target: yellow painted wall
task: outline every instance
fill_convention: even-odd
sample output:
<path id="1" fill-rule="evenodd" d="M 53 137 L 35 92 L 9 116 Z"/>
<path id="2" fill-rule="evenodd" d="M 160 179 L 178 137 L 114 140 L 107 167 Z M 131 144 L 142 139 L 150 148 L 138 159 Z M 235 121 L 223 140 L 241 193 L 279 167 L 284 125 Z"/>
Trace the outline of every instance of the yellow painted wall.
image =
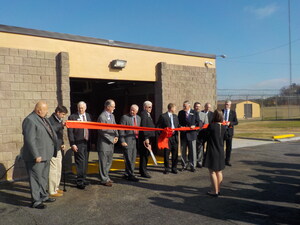
<path id="1" fill-rule="evenodd" d="M 213 65 L 209 65 L 210 68 L 215 68 L 215 59 L 164 53 L 147 51 L 108 46 L 70 41 L 24 35 L 0 32 L 0 47 L 25 49 L 28 50 L 35 50 L 53 52 L 68 52 L 70 60 L 70 77 L 75 78 L 90 78 L 101 79 L 124 80 L 149 81 L 156 81 L 155 70 L 157 63 L 161 62 L 165 62 L 169 64 L 174 64 L 191 66 L 204 67 L 204 62 L 209 61 L 213 63 Z M 127 66 L 122 70 L 111 70 L 109 67 L 109 63 L 115 59 L 127 60 Z"/>
<path id="2" fill-rule="evenodd" d="M 235 109 L 237 114 L 237 118 L 240 119 L 244 118 L 245 113 L 244 110 L 244 104 L 252 104 L 252 118 L 259 118 L 260 116 L 260 105 L 257 103 L 250 101 L 242 101 L 244 102 L 240 102 L 236 104 L 236 109 Z"/>

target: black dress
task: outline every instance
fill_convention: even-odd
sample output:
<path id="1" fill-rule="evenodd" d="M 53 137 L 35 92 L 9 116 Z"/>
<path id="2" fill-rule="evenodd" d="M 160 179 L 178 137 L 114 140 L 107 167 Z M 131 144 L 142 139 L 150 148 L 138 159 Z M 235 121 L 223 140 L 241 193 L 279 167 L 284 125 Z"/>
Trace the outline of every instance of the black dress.
<path id="1" fill-rule="evenodd" d="M 224 169 L 225 168 L 224 149 L 224 141 L 225 126 L 224 126 L 219 123 L 211 123 L 207 129 L 207 149 L 204 162 L 204 166 L 214 171 L 220 171 Z"/>

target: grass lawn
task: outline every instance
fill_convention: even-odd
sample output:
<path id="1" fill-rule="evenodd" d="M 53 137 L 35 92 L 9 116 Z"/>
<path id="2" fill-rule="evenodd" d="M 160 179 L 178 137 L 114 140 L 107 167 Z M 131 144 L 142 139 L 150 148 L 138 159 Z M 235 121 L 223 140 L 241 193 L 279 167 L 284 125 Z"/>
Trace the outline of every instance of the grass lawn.
<path id="1" fill-rule="evenodd" d="M 235 137 L 257 138 L 266 139 L 272 139 L 272 136 L 278 135 L 289 134 L 295 134 L 295 136 L 300 136 L 300 120 L 275 121 L 266 121 L 244 120 L 240 120 L 238 125 L 236 126 L 235 127 Z"/>

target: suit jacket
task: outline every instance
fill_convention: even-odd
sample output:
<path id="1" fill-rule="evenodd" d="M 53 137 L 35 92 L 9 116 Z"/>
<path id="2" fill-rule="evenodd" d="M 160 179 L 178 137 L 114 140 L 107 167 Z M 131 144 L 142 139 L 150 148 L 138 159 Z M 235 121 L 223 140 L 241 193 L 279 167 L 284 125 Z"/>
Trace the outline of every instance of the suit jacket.
<path id="1" fill-rule="evenodd" d="M 197 114 L 199 118 L 199 125 L 201 128 L 204 124 L 208 124 L 208 117 L 206 113 L 202 112 L 198 112 Z M 203 138 L 205 134 L 205 130 L 201 129 L 197 131 L 198 135 L 199 138 Z"/>
<path id="2" fill-rule="evenodd" d="M 118 137 L 118 131 L 116 130 L 111 130 L 101 129 L 103 130 L 98 130 L 98 141 L 102 139 L 103 140 L 108 141 L 108 142 L 113 144 L 114 142 L 114 138 L 117 137 Z M 97 122 L 111 124 L 116 124 L 115 119 L 113 114 L 111 114 L 111 119 L 108 119 L 106 111 L 103 111 L 99 116 Z"/>
<path id="3" fill-rule="evenodd" d="M 84 129 L 72 128 L 68 128 L 68 136 L 71 147 L 72 145 L 76 145 L 84 142 L 85 141 L 84 136 Z M 68 117 L 68 120 L 71 120 L 80 121 L 80 118 L 78 113 L 74 113 Z M 84 113 L 86 114 L 86 121 L 91 121 L 91 118 L 89 114 L 88 113 Z M 89 135 L 89 140 L 91 135 L 91 133 L 88 129 Z"/>
<path id="4" fill-rule="evenodd" d="M 211 125 L 213 118 L 213 112 L 212 111 L 208 111 L 206 114 L 205 111 L 204 110 L 200 111 L 204 113 L 207 115 L 209 125 L 210 123 Z"/>
<path id="5" fill-rule="evenodd" d="M 52 135 L 50 133 L 46 126 L 41 117 L 34 112 L 30 113 L 23 121 L 22 125 L 24 144 L 22 150 L 22 158 L 27 162 L 35 162 L 36 157 L 42 157 L 42 161 L 50 160 L 54 156 L 56 156 L 57 150 L 57 137 L 55 132 L 48 119 L 46 117 L 45 119 L 49 125 Z"/>
<path id="6" fill-rule="evenodd" d="M 229 116 L 228 120 L 230 123 L 230 125 L 228 127 L 228 135 L 231 137 L 233 137 L 234 133 L 234 126 L 237 125 L 238 125 L 238 121 L 237 119 L 236 112 L 232 110 L 229 111 Z M 222 109 L 222 110 L 224 116 L 224 110 L 226 109 Z"/>
<path id="7" fill-rule="evenodd" d="M 206 113 L 202 112 L 198 112 L 198 114 L 201 125 L 209 123 L 208 122 L 208 117 Z"/>
<path id="8" fill-rule="evenodd" d="M 60 150 L 62 145 L 64 144 L 63 135 L 64 126 L 63 125 L 61 121 L 56 117 L 55 113 L 53 113 L 49 119 L 50 122 L 57 136 L 57 140 L 58 150 Z"/>
<path id="9" fill-rule="evenodd" d="M 128 140 L 136 137 L 135 136 L 134 130 L 120 130 L 119 133 L 121 143 L 125 142 L 128 143 Z M 133 117 L 129 114 L 125 115 L 124 115 L 121 117 L 120 124 L 124 125 L 133 126 L 134 126 Z M 140 126 L 141 124 L 141 119 L 139 115 L 136 115 L 136 120 L 137 126 Z"/>
<path id="10" fill-rule="evenodd" d="M 140 113 L 141 121 L 141 127 L 150 127 L 155 128 L 155 126 L 152 119 L 150 114 L 149 114 L 144 110 Z M 149 139 L 155 137 L 155 131 L 140 131 L 139 134 L 139 139 L 142 141 L 146 141 L 144 140 Z"/>
<path id="11" fill-rule="evenodd" d="M 170 128 L 172 127 L 171 122 L 171 120 L 169 116 L 168 112 L 161 114 L 157 122 L 156 127 L 160 128 L 164 128 L 168 127 Z M 179 127 L 179 123 L 178 116 L 176 114 L 172 114 L 173 118 L 173 123 L 175 128 L 178 128 Z M 173 136 L 175 136 L 175 137 L 178 142 L 178 132 L 176 131 Z"/>
<path id="12" fill-rule="evenodd" d="M 200 124 L 198 113 L 193 110 L 190 110 L 189 116 L 187 120 L 186 116 L 186 112 L 184 110 L 180 110 L 178 114 L 179 123 L 181 127 L 190 127 L 194 125 L 195 126 L 199 126 L 199 122 Z M 197 136 L 197 130 L 193 131 L 186 131 L 182 132 L 182 138 L 186 137 L 188 141 L 191 141 L 196 140 Z"/>

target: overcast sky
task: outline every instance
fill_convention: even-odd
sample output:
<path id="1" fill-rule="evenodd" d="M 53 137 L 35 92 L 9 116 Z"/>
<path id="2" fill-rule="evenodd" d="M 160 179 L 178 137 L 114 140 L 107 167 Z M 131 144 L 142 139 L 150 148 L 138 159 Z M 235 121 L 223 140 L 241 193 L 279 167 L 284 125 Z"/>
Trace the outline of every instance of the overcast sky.
<path id="1" fill-rule="evenodd" d="M 53 0 L 49 1 L 19 0 L 0 0 L 0 24 L 16 26 L 99 38 L 148 45 L 193 51 L 218 55 L 223 54 L 228 55 L 225 59 L 217 58 L 217 84 L 219 89 L 277 89 L 289 84 L 289 69 L 288 0 L 115 0 L 111 1 L 93 0 Z M 300 0 L 290 0 L 291 4 L 292 73 L 292 81 L 300 84 Z"/>

